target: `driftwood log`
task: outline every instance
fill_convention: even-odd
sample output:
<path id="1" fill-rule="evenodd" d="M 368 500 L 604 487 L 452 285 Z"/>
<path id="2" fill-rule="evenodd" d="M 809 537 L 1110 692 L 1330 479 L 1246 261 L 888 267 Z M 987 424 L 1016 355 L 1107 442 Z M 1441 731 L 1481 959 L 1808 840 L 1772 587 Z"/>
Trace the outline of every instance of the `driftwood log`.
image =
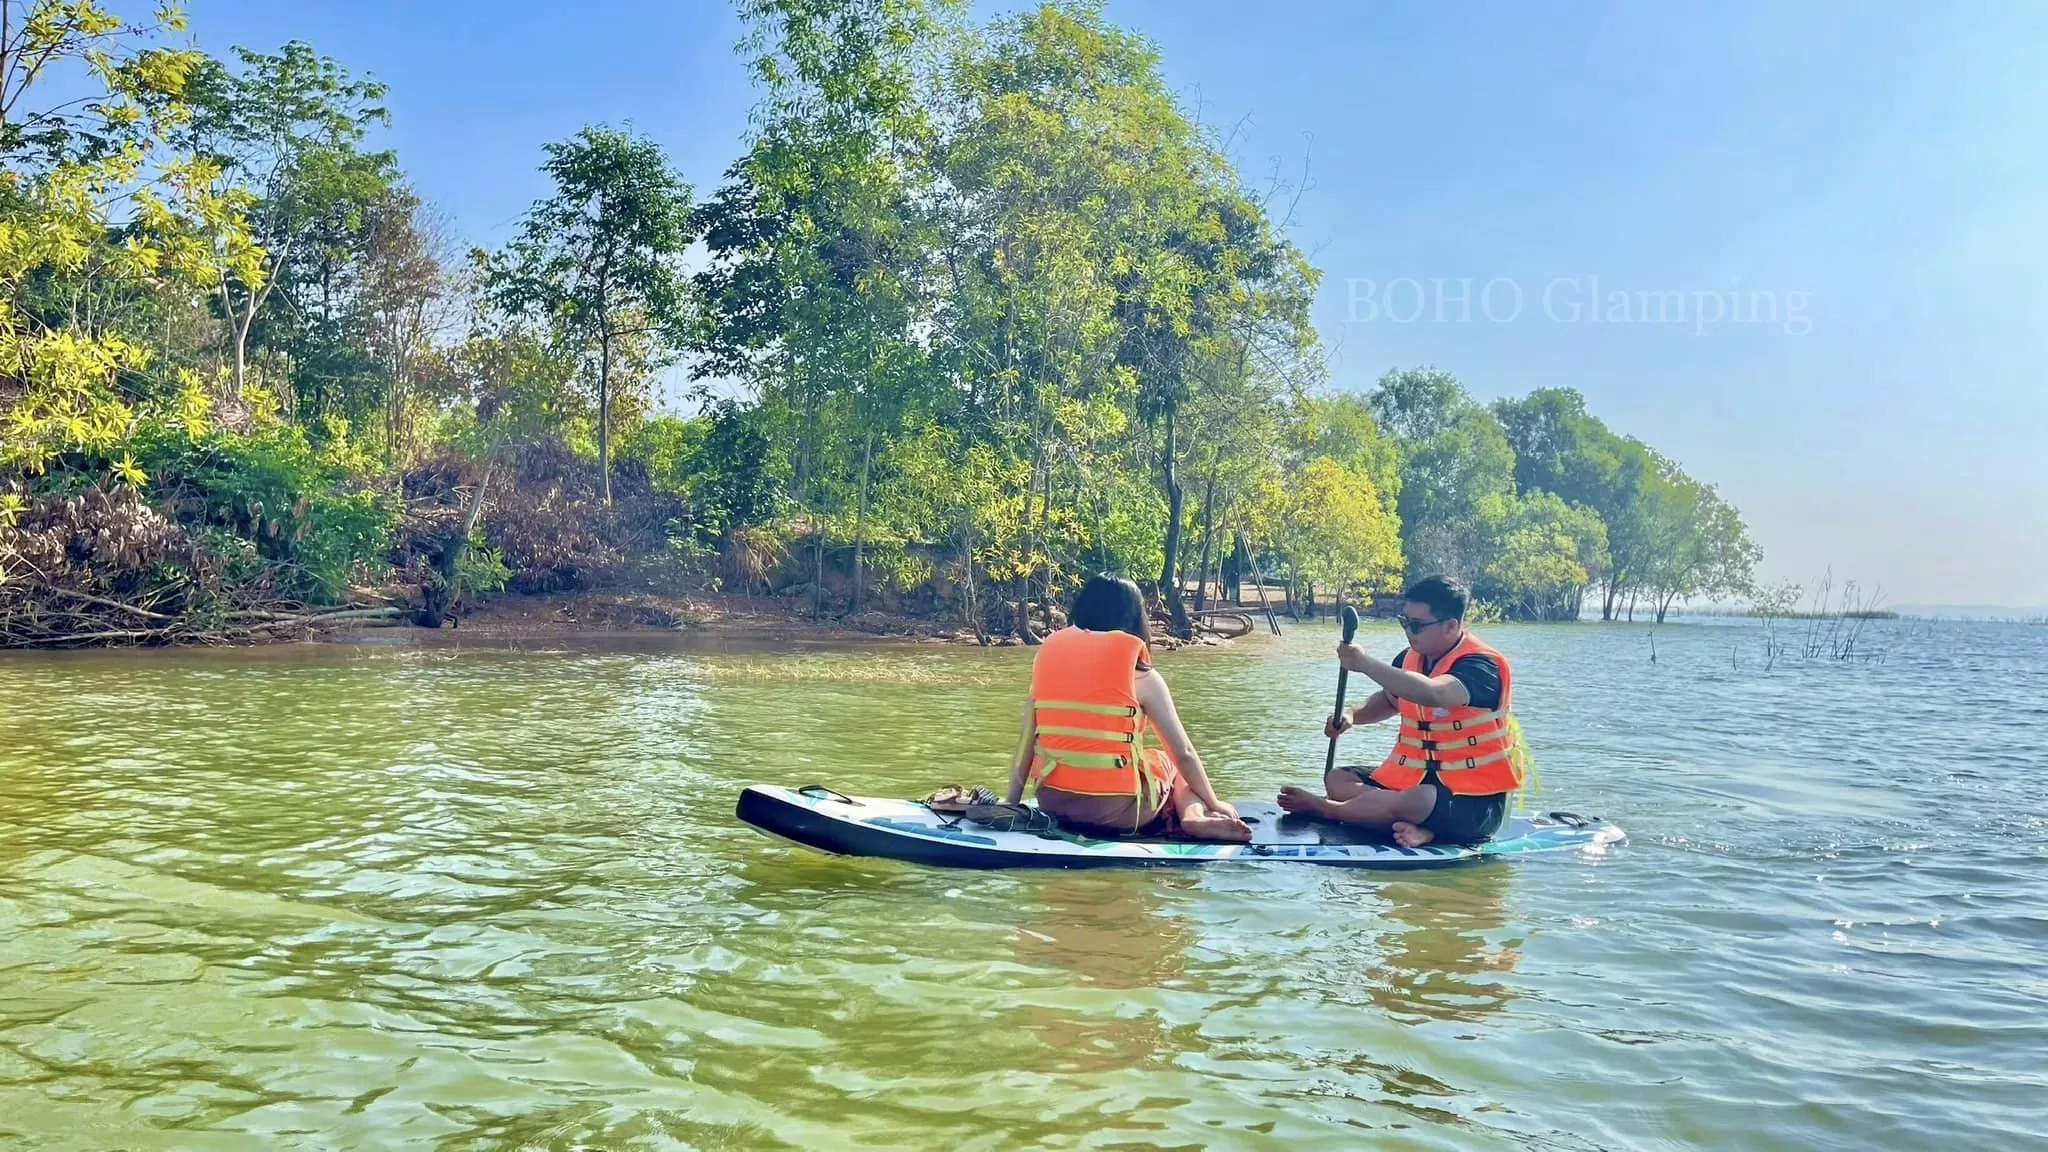
<path id="1" fill-rule="evenodd" d="M 112 645 L 224 645 L 275 638 L 280 634 L 309 633 L 330 628 L 403 623 L 407 613 L 401 608 L 344 608 L 310 611 L 246 610 L 231 612 L 216 620 L 169 616 L 98 597 L 89 597 L 95 606 L 158 622 L 154 627 L 109 627 L 105 614 L 44 609 L 26 611 L 16 608 L 0 626 L 0 648 L 55 648 Z"/>

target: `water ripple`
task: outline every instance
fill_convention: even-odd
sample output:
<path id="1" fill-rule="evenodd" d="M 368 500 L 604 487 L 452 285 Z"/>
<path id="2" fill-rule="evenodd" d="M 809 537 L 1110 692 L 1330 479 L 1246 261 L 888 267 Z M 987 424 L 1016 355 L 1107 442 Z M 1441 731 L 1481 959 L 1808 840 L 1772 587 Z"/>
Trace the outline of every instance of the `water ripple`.
<path id="1" fill-rule="evenodd" d="M 813 855 L 734 826 L 733 793 L 760 778 L 892 794 L 1001 777 L 1027 654 L 811 649 L 763 657 L 694 649 L 536 653 L 287 646 L 255 652 L 73 655 L 0 661 L 0 799 L 0 1143 L 44 1148 L 1038 1147 L 1789 1148 L 2038 1147 L 2048 934 L 2043 756 L 2022 723 L 1959 746 L 1936 717 L 1963 713 L 1941 677 L 1971 676 L 1972 710 L 2048 716 L 2048 631 L 1955 625 L 1919 632 L 1880 662 L 1788 662 L 1763 672 L 1760 635 L 1747 626 L 1660 627 L 1651 664 L 1645 627 L 1491 630 L 1517 659 L 1519 699 L 1545 787 L 1530 805 L 1602 814 L 1628 827 L 1634 843 L 1610 857 L 1384 877 L 1289 869 L 1105 875 L 947 873 Z M 1295 629 L 1283 641 L 1164 658 L 1192 732 L 1226 792 L 1257 797 L 1318 772 L 1334 633 Z M 1347 736 L 1346 760 L 1376 760 L 1388 733 Z"/>

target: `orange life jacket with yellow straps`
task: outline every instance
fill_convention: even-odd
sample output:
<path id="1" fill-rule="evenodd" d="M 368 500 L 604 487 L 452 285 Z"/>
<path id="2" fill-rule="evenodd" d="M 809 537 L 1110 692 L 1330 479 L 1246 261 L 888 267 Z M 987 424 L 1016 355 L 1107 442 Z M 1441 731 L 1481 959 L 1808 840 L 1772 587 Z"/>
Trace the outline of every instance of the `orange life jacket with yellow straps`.
<path id="1" fill-rule="evenodd" d="M 1034 712 L 1033 778 L 1036 784 L 1082 794 L 1128 796 L 1158 789 L 1163 774 L 1171 770 L 1162 750 L 1144 747 L 1148 726 L 1134 693 L 1137 663 L 1149 654 L 1142 640 L 1122 631 L 1096 632 L 1068 626 L 1046 637 L 1035 656 L 1030 689 Z"/>
<path id="2" fill-rule="evenodd" d="M 1465 656 L 1480 654 L 1491 656 L 1499 668 L 1500 692 L 1497 709 L 1483 709 L 1468 705 L 1450 708 L 1430 707 L 1396 697 L 1402 724 L 1394 747 L 1371 778 L 1391 790 L 1418 786 L 1431 776 L 1451 793 L 1465 795 L 1489 795 L 1516 791 L 1524 780 L 1513 727 L 1509 723 L 1512 694 L 1512 675 L 1507 659 L 1468 631 L 1460 643 L 1425 672 L 1421 655 L 1412 648 L 1402 655 L 1401 668 L 1433 677 L 1442 674 Z"/>

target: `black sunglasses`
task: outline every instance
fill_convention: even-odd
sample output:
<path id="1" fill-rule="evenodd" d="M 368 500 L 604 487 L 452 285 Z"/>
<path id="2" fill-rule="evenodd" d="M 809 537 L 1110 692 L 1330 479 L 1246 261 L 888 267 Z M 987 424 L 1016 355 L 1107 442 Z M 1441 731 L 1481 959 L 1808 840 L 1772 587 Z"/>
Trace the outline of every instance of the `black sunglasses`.
<path id="1" fill-rule="evenodd" d="M 1402 627 L 1407 634 L 1414 635 L 1429 627 L 1442 623 L 1443 619 L 1434 619 L 1423 621 L 1418 621 L 1404 615 L 1400 618 Z"/>

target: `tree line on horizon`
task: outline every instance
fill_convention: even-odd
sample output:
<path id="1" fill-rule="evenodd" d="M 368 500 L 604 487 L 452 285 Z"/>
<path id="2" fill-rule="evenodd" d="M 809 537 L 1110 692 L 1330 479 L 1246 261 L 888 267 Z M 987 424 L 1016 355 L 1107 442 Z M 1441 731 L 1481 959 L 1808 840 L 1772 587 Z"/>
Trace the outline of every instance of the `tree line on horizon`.
<path id="1" fill-rule="evenodd" d="M 550 188 L 501 249 L 466 249 L 377 140 L 389 91 L 301 42 L 219 58 L 169 43 L 185 26 L 173 7 L 136 26 L 92 0 L 0 0 L 0 608 L 51 613 L 30 639 L 82 626 L 168 639 L 172 620 L 245 618 L 268 602 L 336 603 L 362 584 L 405 577 L 439 604 L 458 594 L 589 586 L 631 570 L 754 592 L 797 590 L 822 615 L 880 607 L 957 614 L 978 632 L 1036 638 L 1080 576 L 1100 570 L 1138 578 L 1175 634 L 1189 634 L 1212 586 L 1255 573 L 1280 579 L 1290 599 L 1384 594 L 1425 571 L 1460 575 L 1491 613 L 1519 619 L 1577 619 L 1594 593 L 1605 617 L 1748 593 L 1758 554 L 1735 507 L 1646 443 L 1610 430 L 1567 388 L 1480 404 L 1454 376 L 1426 367 L 1390 371 L 1364 394 L 1332 390 L 1310 310 L 1321 275 L 1288 238 L 1289 189 L 1253 186 L 1163 81 L 1157 51 L 1085 2 L 1041 4 L 979 26 L 943 0 L 740 0 L 744 55 L 760 94 L 746 147 L 709 189 L 694 189 L 645 135 L 597 124 L 539 150 Z M 658 413 L 656 382 L 677 365 L 698 388 L 697 415 Z"/>

